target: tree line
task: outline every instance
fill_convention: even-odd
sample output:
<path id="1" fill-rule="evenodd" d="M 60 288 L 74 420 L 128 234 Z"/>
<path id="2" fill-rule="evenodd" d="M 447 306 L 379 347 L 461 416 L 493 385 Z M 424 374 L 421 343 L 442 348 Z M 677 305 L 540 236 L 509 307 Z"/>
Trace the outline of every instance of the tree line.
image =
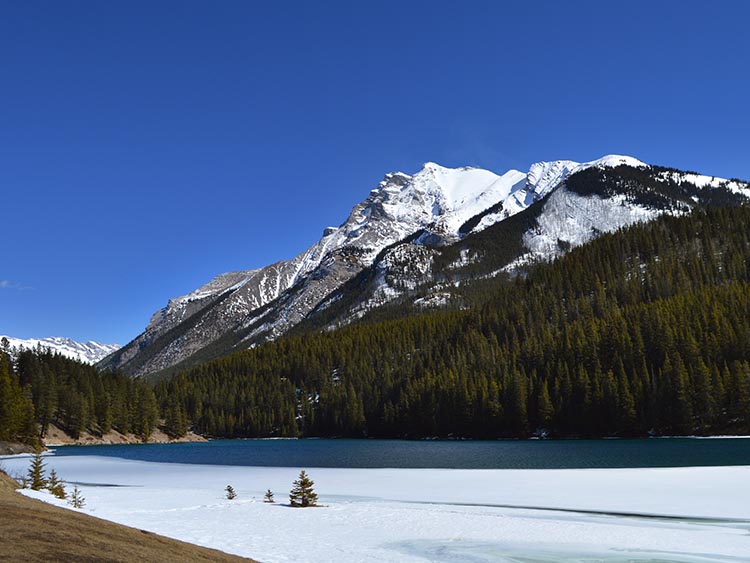
<path id="1" fill-rule="evenodd" d="M 554 262 L 535 266 L 510 282 L 497 279 L 483 305 L 467 311 L 447 311 L 350 326 L 334 331 L 296 335 L 199 366 L 155 386 L 162 409 L 173 403 L 201 433 L 225 437 L 287 436 L 468 437 L 479 438 L 522 437 L 537 433 L 555 436 L 630 436 L 675 434 L 742 433 L 750 432 L 750 231 L 750 210 L 746 207 L 697 209 L 689 215 L 669 216 L 601 237 Z"/>
<path id="2" fill-rule="evenodd" d="M 52 422 L 76 437 L 86 430 L 99 435 L 113 428 L 147 437 L 161 417 L 172 436 L 183 435 L 191 425 L 197 432 L 216 437 L 323 436 L 511 438 L 539 434 L 562 437 L 734 433 L 750 433 L 750 240 L 750 207 L 704 208 L 604 235 L 551 263 L 539 264 L 513 279 L 482 280 L 468 310 L 445 310 L 389 319 L 381 310 L 375 322 L 362 322 L 330 332 L 318 331 L 294 335 L 187 370 L 154 386 L 42 350 L 0 351 L 0 440 L 39 441 Z"/>
<path id="3" fill-rule="evenodd" d="M 6 346 L 0 352 L 0 440 L 12 440 L 37 444 L 46 434 L 51 424 L 55 424 L 76 439 L 85 431 L 99 436 L 115 429 L 123 433 L 132 433 L 144 438 L 148 437 L 156 426 L 160 416 L 159 407 L 152 388 L 140 380 L 135 380 L 116 372 L 101 372 L 94 366 L 70 359 L 44 348 L 13 350 Z"/>

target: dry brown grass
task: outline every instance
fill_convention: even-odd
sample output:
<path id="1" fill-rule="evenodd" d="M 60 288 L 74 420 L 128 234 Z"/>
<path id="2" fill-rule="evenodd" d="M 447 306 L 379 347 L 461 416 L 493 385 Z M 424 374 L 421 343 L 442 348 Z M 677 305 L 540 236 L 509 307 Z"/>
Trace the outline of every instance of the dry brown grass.
<path id="1" fill-rule="evenodd" d="M 93 434 L 89 432 L 82 432 L 79 437 L 75 439 L 55 424 L 50 423 L 43 441 L 46 446 L 67 445 L 131 444 L 143 443 L 141 438 L 133 434 L 123 434 L 114 429 L 103 435 Z M 196 442 L 207 442 L 206 438 L 189 431 L 185 436 L 175 439 L 170 438 L 163 430 L 156 428 L 149 437 L 148 443 Z"/>
<path id="2" fill-rule="evenodd" d="M 219 551 L 196 546 L 95 518 L 87 515 L 46 504 L 23 496 L 14 491 L 18 484 L 0 471 L 0 560 L 4 563 L 209 563 L 248 563 L 252 560 L 226 554 Z"/>

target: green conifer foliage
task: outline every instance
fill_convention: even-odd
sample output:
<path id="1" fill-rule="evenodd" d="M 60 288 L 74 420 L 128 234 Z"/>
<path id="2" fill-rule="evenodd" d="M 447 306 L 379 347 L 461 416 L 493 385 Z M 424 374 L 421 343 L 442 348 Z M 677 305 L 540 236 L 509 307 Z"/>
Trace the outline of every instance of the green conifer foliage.
<path id="1" fill-rule="evenodd" d="M 549 428 L 552 423 L 552 421 L 554 414 L 554 407 L 550 398 L 547 381 L 543 381 L 539 394 L 538 403 L 538 416 L 540 425 L 544 428 Z"/>
<path id="2" fill-rule="evenodd" d="M 69 502 L 70 505 L 77 509 L 83 508 L 85 505 L 85 499 L 76 485 L 71 494 Z"/>
<path id="3" fill-rule="evenodd" d="M 300 473 L 299 478 L 293 482 L 293 486 L 290 492 L 290 504 L 294 507 L 310 507 L 317 506 L 317 501 L 318 497 L 313 488 L 314 483 L 303 469 Z"/>
<path id="4" fill-rule="evenodd" d="M 32 444 L 39 444 L 38 433 L 34 418 L 34 407 L 32 402 L 24 391 L 18 376 L 15 372 L 9 355 L 5 351 L 0 351 L 0 440 L 15 441 Z"/>
<path id="5" fill-rule="evenodd" d="M 132 379 L 118 372 L 101 372 L 95 367 L 40 348 L 31 350 L 26 349 L 18 351 L 15 362 L 11 362 L 8 355 L 0 350 L 0 439 L 36 444 L 46 433 L 48 426 L 54 423 L 75 437 L 86 431 L 97 434 L 107 433 L 113 427 L 123 433 L 135 432 L 146 438 L 154 428 L 160 413 L 151 387 L 142 381 Z"/>
<path id="6" fill-rule="evenodd" d="M 264 495 L 264 502 L 267 503 L 274 503 L 274 495 L 273 493 L 269 488 Z"/>
<path id="7" fill-rule="evenodd" d="M 52 494 L 58 498 L 63 499 L 67 497 L 63 481 L 59 479 L 54 468 L 50 472 L 47 484 L 47 488 Z"/>
<path id="8" fill-rule="evenodd" d="M 503 438 L 522 437 L 540 428 L 557 437 L 642 436 L 652 434 L 750 433 L 750 214 L 750 206 L 697 209 L 689 215 L 669 216 L 600 237 L 553 262 L 529 266 L 521 277 L 460 284 L 468 309 L 426 311 L 410 316 L 394 307 L 337 330 L 294 334 L 193 368 L 155 386 L 161 406 L 177 401 L 197 431 L 223 437 L 297 436 L 444 437 Z M 651 197 L 649 192 L 634 188 L 633 197 Z M 690 199 L 682 185 L 668 187 Z M 482 232 L 485 241 L 491 234 L 492 227 Z"/>
<path id="9" fill-rule="evenodd" d="M 184 409 L 180 403 L 173 399 L 168 404 L 165 415 L 165 430 L 171 437 L 176 438 L 184 436 L 188 431 L 189 425 L 186 413 Z"/>
<path id="10" fill-rule="evenodd" d="M 34 456 L 27 474 L 27 482 L 29 487 L 33 490 L 41 490 L 47 487 L 48 482 L 45 476 L 45 469 L 44 471 L 45 464 L 40 450 L 38 450 Z"/>

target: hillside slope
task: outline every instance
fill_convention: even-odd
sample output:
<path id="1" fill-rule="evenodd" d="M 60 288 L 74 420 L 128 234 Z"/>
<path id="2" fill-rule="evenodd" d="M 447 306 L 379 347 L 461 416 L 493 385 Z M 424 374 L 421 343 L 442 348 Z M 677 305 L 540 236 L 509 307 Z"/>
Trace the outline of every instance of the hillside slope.
<path id="1" fill-rule="evenodd" d="M 138 562 L 161 563 L 252 563 L 252 560 L 189 544 L 102 520 L 71 510 L 60 508 L 22 496 L 15 491 L 17 484 L 0 470 L 0 560 L 9 562 L 38 563 L 131 563 Z"/>
<path id="2" fill-rule="evenodd" d="M 550 263 L 539 263 L 511 280 L 489 279 L 481 286 L 483 301 L 467 310 L 436 310 L 405 316 L 394 309 L 390 319 L 368 320 L 331 331 L 306 332 L 196 367 L 156 386 L 161 402 L 177 396 L 196 428 L 210 435 L 230 437 L 283 436 L 471 437 L 476 438 L 523 437 L 532 434 L 563 436 L 630 436 L 750 432 L 750 235 L 750 205 L 696 208 L 690 214 L 669 215 L 597 238 Z"/>
<path id="3" fill-rule="evenodd" d="M 550 259 L 607 232 L 667 213 L 684 213 L 697 205 L 728 197 L 735 204 L 749 193 L 744 184 L 648 166 L 630 157 L 610 156 L 587 163 L 561 161 L 536 163 L 526 174 L 512 170 L 500 176 L 488 171 L 470 168 L 448 169 L 429 162 L 414 176 L 399 173 L 389 174 L 339 228 L 326 228 L 321 240 L 296 258 L 256 270 L 223 274 L 187 296 L 174 299 L 153 318 L 146 331 L 122 349 L 109 356 L 99 365 L 137 375 L 177 370 L 276 338 L 303 322 L 321 326 L 324 317 L 331 326 L 339 326 L 403 297 L 420 306 L 444 306 L 456 303 L 454 287 L 468 279 L 495 277 L 534 261 Z M 600 190 L 590 188 L 585 182 L 601 184 Z"/>

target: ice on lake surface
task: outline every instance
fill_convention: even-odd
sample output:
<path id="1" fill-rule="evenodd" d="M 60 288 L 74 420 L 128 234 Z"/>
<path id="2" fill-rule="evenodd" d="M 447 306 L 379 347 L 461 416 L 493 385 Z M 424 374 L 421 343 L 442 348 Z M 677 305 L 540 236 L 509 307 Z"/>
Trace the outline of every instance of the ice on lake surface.
<path id="1" fill-rule="evenodd" d="M 307 468 L 324 507 L 313 509 L 294 509 L 286 506 L 288 492 L 301 467 L 258 467 L 157 463 L 87 455 L 81 456 L 46 456 L 47 466 L 70 483 L 77 483 L 87 501 L 84 512 L 130 526 L 257 559 L 265 563 L 386 562 L 615 563 L 737 563 L 750 561 L 750 466 L 641 469 L 559 469 L 531 470 Z M 26 473 L 28 456 L 0 460 L 9 472 Z M 264 491 L 269 488 L 275 493 L 277 504 L 262 503 Z M 237 500 L 226 500 L 223 489 L 230 483 L 238 494 Z M 28 492 L 32 495 L 59 504 L 49 494 Z"/>
<path id="2" fill-rule="evenodd" d="M 404 542 L 388 546 L 398 551 L 436 563 L 596 563 L 738 563 L 747 562 L 746 558 L 705 555 L 694 555 L 638 550 L 593 550 L 585 547 L 563 551 L 553 546 L 545 546 L 541 543 L 531 547 L 527 545 L 500 544 L 489 542 L 471 542 L 459 541 L 434 541 Z"/>

